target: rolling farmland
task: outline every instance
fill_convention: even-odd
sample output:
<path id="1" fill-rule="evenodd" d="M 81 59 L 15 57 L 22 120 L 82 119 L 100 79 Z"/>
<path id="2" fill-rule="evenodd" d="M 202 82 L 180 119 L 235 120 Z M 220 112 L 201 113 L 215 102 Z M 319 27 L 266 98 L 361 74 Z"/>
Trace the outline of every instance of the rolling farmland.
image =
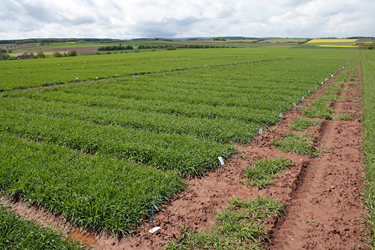
<path id="1" fill-rule="evenodd" d="M 0 181 L 2 192 L 10 197 L 23 199 L 29 203 L 44 207 L 83 228 L 117 234 L 132 233 L 142 221 L 149 220 L 152 200 L 159 204 L 168 202 L 177 192 L 186 187 L 184 177 L 204 175 L 207 170 L 218 168 L 218 156 L 228 159 L 236 150 L 235 143 L 245 144 L 254 139 L 259 129 L 277 122 L 279 114 L 291 109 L 294 102 L 298 103 L 324 81 L 346 64 L 356 53 L 355 51 L 309 50 L 298 50 L 257 48 L 253 49 L 228 49 L 184 51 L 102 56 L 86 58 L 57 58 L 45 60 L 0 62 L 0 148 L 1 173 Z"/>

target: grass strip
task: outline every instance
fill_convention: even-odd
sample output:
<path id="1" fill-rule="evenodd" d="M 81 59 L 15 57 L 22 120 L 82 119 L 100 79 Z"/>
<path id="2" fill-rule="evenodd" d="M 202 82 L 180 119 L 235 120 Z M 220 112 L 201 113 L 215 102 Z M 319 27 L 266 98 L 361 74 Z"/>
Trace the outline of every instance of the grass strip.
<path id="1" fill-rule="evenodd" d="M 299 135 L 289 132 L 284 135 L 287 136 L 283 139 L 272 142 L 272 144 L 278 148 L 282 151 L 287 152 L 291 152 L 295 153 L 308 155 L 313 156 L 317 156 L 316 148 L 314 145 L 314 140 L 315 136 L 313 134 L 309 133 L 303 135 Z"/>
<path id="2" fill-rule="evenodd" d="M 366 52 L 367 55 L 361 54 L 362 78 L 362 82 L 363 86 L 362 90 L 363 110 L 363 125 L 365 142 L 364 147 L 364 152 L 366 156 L 365 164 L 366 178 L 365 201 L 367 205 L 367 221 L 369 233 L 368 238 L 371 250 L 375 248 L 375 55 L 372 51 Z"/>
<path id="3" fill-rule="evenodd" d="M 267 198 L 258 197 L 257 199 L 243 200 L 235 199 L 229 202 L 228 208 L 216 216 L 213 228 L 209 232 L 195 231 L 190 227 L 186 227 L 182 229 L 182 235 L 180 239 L 176 241 L 170 241 L 166 248 L 170 250 L 205 249 L 227 249 L 232 250 L 253 249 L 257 249 L 261 248 L 262 244 L 268 240 L 267 231 L 265 225 L 268 219 L 275 216 L 279 216 L 284 209 L 284 205 L 280 202 Z"/>
<path id="4" fill-rule="evenodd" d="M 31 249 L 43 249 L 47 250 L 52 249 L 70 250 L 87 249 L 87 247 L 74 242 L 70 242 L 69 239 L 64 238 L 61 232 L 55 231 L 49 228 L 43 227 L 34 222 L 22 218 L 17 214 L 9 209 L 10 208 L 0 204 L 0 248 L 5 250 L 8 249 L 18 250 Z"/>
<path id="5" fill-rule="evenodd" d="M 352 116 L 354 115 L 354 111 L 350 112 L 343 112 L 339 113 L 338 118 L 337 116 L 337 120 L 341 120 L 350 121 L 355 119 Z"/>
<path id="6" fill-rule="evenodd" d="M 262 188 L 271 184 L 271 182 L 274 178 L 275 174 L 279 172 L 282 169 L 286 167 L 292 166 L 294 164 L 290 160 L 282 157 L 277 157 L 272 159 L 261 159 L 257 161 L 249 167 L 245 169 L 245 173 L 248 179 L 248 184 L 252 186 L 257 186 L 255 187 Z"/>
<path id="7" fill-rule="evenodd" d="M 302 131 L 310 127 L 311 126 L 315 126 L 321 123 L 317 120 L 312 120 L 300 118 L 297 118 L 290 127 L 293 130 L 298 131 Z"/>
<path id="8" fill-rule="evenodd" d="M 302 111 L 305 116 L 311 118 L 320 118 L 330 120 L 334 119 L 333 118 L 334 112 L 332 108 L 329 107 L 327 101 L 323 100 L 316 100 L 318 101 L 314 101 L 311 105 L 311 107 L 303 109 Z"/>
<path id="9" fill-rule="evenodd" d="M 30 142 L 5 133 L 0 133 L 0 191 L 10 198 L 20 198 L 31 204 L 44 207 L 51 212 L 60 215 L 67 220 L 80 227 L 97 232 L 105 231 L 114 234 L 126 234 L 131 232 L 142 222 L 151 215 L 152 203 L 155 199 L 156 204 L 164 203 L 177 192 L 186 186 L 183 181 L 175 171 L 162 171 L 149 167 L 106 157 L 85 155 L 70 149 L 43 143 Z"/>

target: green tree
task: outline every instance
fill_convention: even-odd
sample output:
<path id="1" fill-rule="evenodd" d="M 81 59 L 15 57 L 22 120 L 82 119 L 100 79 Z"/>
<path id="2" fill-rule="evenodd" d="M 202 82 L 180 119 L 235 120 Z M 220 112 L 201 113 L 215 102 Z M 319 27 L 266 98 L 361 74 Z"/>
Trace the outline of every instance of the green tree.
<path id="1" fill-rule="evenodd" d="M 10 56 L 7 54 L 5 50 L 0 49 L 0 60 L 7 60 Z"/>
<path id="2" fill-rule="evenodd" d="M 79 53 L 75 50 L 70 50 L 72 51 L 68 51 L 68 56 L 77 56 L 78 54 Z"/>
<path id="3" fill-rule="evenodd" d="M 53 57 L 62 57 L 63 55 L 59 52 L 57 51 L 53 53 Z"/>
<path id="4" fill-rule="evenodd" d="M 46 58 L 46 56 L 43 51 L 38 51 L 37 53 L 37 57 L 40 58 Z"/>

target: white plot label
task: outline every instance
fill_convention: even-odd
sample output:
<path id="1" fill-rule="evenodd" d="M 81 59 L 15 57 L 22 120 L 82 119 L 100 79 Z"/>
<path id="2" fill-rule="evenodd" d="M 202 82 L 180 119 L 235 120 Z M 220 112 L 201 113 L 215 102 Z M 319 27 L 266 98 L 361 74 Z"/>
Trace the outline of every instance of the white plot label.
<path id="1" fill-rule="evenodd" d="M 220 164 L 220 165 L 224 165 L 224 161 L 222 157 L 220 157 L 222 156 L 218 157 Z"/>

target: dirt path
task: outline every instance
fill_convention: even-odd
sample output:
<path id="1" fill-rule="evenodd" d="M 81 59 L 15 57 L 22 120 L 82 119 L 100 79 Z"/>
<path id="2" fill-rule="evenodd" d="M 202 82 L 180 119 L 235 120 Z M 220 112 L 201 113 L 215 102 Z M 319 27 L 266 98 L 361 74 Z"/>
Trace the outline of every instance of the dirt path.
<path id="1" fill-rule="evenodd" d="M 264 130 L 264 136 L 259 145 L 257 140 L 247 145 L 238 145 L 239 153 L 235 155 L 225 163 L 221 170 L 212 171 L 202 178 L 193 178 L 188 180 L 189 188 L 175 198 L 169 205 L 164 205 L 154 218 L 154 226 L 160 226 L 160 230 L 153 234 L 148 233 L 150 227 L 149 223 L 140 226 L 140 230 L 132 236 L 120 238 L 104 236 L 96 237 L 80 233 L 68 226 L 59 218 L 53 217 L 46 222 L 42 212 L 38 212 L 35 208 L 12 204 L 18 212 L 46 224 L 52 225 L 56 228 L 76 237 L 84 238 L 84 242 L 89 243 L 96 249 L 160 249 L 169 240 L 179 238 L 181 226 L 190 226 L 199 230 L 209 230 L 214 222 L 214 216 L 227 206 L 227 201 L 235 197 L 248 199 L 259 195 L 273 197 L 283 202 L 288 207 L 282 220 L 273 222 L 269 226 L 272 242 L 268 247 L 272 249 L 360 249 L 364 244 L 361 240 L 364 233 L 362 221 L 364 210 L 360 196 L 362 179 L 362 152 L 361 123 L 356 120 L 350 121 L 324 121 L 321 127 L 310 127 L 306 132 L 313 132 L 322 144 L 318 147 L 324 154 L 318 158 L 312 158 L 296 154 L 282 152 L 272 146 L 271 142 L 282 137 L 287 132 L 291 131 L 290 126 L 296 118 L 303 117 L 299 111 L 293 112 L 289 110 L 283 117 L 281 126 L 276 125 Z M 243 170 L 257 159 L 274 157 L 283 156 L 293 161 L 294 165 L 277 175 L 273 186 L 260 190 L 246 186 L 241 183 L 245 178 Z M 354 91 L 340 93 L 341 96 L 352 96 L 343 103 L 332 103 L 332 107 L 337 111 L 347 111 L 354 110 L 354 118 L 359 118 L 362 114 L 360 102 L 361 92 L 360 85 L 344 86 Z M 321 94 L 333 81 L 331 80 L 319 89 L 317 95 Z M 309 104 L 314 100 L 313 96 L 305 101 Z"/>
<path id="2" fill-rule="evenodd" d="M 363 249 L 365 244 L 362 240 L 365 233 L 363 229 L 365 225 L 363 223 L 364 211 L 363 202 L 360 195 L 363 181 L 362 161 L 364 157 L 362 153 L 362 125 L 357 120 L 362 114 L 360 103 L 355 103 L 348 99 L 343 103 L 333 103 L 332 107 L 338 114 L 343 111 L 354 113 L 354 121 L 333 120 L 324 122 L 320 133 L 321 149 L 329 150 L 321 157 L 312 159 L 306 168 L 304 176 L 297 190 L 292 195 L 292 200 L 287 204 L 287 214 L 277 227 L 270 249 Z M 361 95 L 360 85 L 343 86 L 353 91 L 340 93 L 341 98 L 349 95 L 360 102 Z"/>

